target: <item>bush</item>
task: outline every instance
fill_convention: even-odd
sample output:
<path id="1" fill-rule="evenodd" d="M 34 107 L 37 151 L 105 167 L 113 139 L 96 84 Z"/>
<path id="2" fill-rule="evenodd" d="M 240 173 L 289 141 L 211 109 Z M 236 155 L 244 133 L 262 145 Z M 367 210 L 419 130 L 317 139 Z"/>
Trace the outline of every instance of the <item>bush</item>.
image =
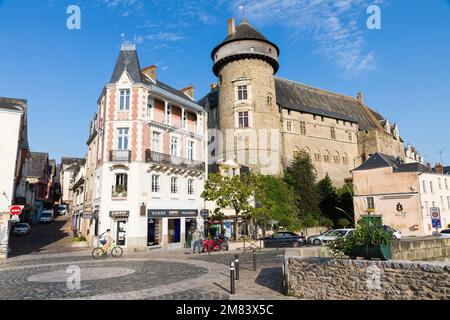
<path id="1" fill-rule="evenodd" d="M 351 223 L 348 219 L 344 218 L 342 218 L 338 220 L 338 225 L 343 228 L 346 228 L 350 226 L 351 224 Z"/>
<path id="2" fill-rule="evenodd" d="M 85 242 L 87 241 L 85 237 L 74 237 L 72 240 L 72 242 Z"/>
<path id="3" fill-rule="evenodd" d="M 351 256 L 351 254 L 355 248 L 360 247 L 387 246 L 391 246 L 395 238 L 392 232 L 385 230 L 381 225 L 374 224 L 369 221 L 361 220 L 352 235 L 340 238 L 335 241 L 328 242 L 327 245 L 332 253 L 336 256 Z"/>

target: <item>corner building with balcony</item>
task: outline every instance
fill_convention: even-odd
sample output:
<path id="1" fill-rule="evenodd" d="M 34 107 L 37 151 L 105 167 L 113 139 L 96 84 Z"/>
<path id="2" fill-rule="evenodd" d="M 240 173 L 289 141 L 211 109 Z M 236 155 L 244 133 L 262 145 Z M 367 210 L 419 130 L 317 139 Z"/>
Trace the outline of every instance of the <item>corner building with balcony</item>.
<path id="1" fill-rule="evenodd" d="M 203 206 L 203 202 L 200 196 L 203 190 L 205 178 L 205 140 L 206 124 L 204 111 L 194 100 L 194 87 L 177 90 L 156 79 L 156 66 L 141 69 L 135 45 L 123 44 L 111 80 L 105 87 L 98 101 L 98 126 L 97 161 L 93 193 L 93 215 L 99 235 L 110 228 L 118 245 L 131 252 L 148 250 L 153 248 L 174 249 L 183 247 L 191 228 L 204 225 L 199 213 Z"/>

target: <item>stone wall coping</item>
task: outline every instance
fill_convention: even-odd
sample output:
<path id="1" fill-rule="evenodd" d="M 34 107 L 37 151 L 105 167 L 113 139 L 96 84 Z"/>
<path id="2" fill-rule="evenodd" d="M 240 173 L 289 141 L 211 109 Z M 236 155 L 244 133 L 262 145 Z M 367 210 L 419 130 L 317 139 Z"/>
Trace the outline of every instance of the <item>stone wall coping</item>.
<path id="1" fill-rule="evenodd" d="M 343 259 L 320 257 L 307 257 L 295 256 L 287 254 L 285 256 L 285 263 L 289 263 L 292 259 L 297 260 L 307 260 L 316 262 L 322 264 L 331 265 L 335 265 L 339 264 L 344 265 L 353 265 L 357 267 L 366 267 L 370 265 L 378 265 L 393 269 L 402 268 L 402 269 L 414 267 L 421 267 L 422 270 L 431 272 L 435 271 L 437 272 L 441 272 L 445 270 L 450 273 L 450 262 L 442 261 L 417 261 L 395 260 L 384 261 L 374 260 L 359 260 Z"/>

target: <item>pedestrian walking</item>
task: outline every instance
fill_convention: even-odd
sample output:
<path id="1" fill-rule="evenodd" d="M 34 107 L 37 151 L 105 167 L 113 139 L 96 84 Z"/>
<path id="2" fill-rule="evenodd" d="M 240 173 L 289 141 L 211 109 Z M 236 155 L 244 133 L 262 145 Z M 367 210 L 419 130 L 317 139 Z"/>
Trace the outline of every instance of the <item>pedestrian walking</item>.
<path id="1" fill-rule="evenodd" d="M 196 248 L 198 248 L 198 252 L 199 254 L 201 253 L 202 245 L 202 236 L 198 229 L 196 228 L 195 228 L 192 233 L 193 255 L 196 251 Z"/>

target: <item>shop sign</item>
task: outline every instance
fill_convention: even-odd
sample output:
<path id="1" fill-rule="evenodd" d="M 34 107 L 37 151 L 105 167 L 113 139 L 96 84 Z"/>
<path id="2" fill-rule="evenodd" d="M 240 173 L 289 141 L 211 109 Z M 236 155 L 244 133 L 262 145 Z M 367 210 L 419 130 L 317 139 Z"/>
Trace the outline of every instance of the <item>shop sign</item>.
<path id="1" fill-rule="evenodd" d="M 110 211 L 110 217 L 113 218 L 128 218 L 130 214 L 130 212 L 128 211 Z"/>
<path id="2" fill-rule="evenodd" d="M 156 209 L 158 210 L 149 209 L 148 212 L 148 218 L 179 218 L 188 217 L 192 218 L 198 216 L 198 210 L 189 209 L 185 210 L 181 210 L 175 209 L 174 210 L 168 209 Z"/>
<path id="3" fill-rule="evenodd" d="M 93 218 L 93 213 L 91 212 L 83 212 L 82 218 L 88 220 L 94 219 Z"/>

